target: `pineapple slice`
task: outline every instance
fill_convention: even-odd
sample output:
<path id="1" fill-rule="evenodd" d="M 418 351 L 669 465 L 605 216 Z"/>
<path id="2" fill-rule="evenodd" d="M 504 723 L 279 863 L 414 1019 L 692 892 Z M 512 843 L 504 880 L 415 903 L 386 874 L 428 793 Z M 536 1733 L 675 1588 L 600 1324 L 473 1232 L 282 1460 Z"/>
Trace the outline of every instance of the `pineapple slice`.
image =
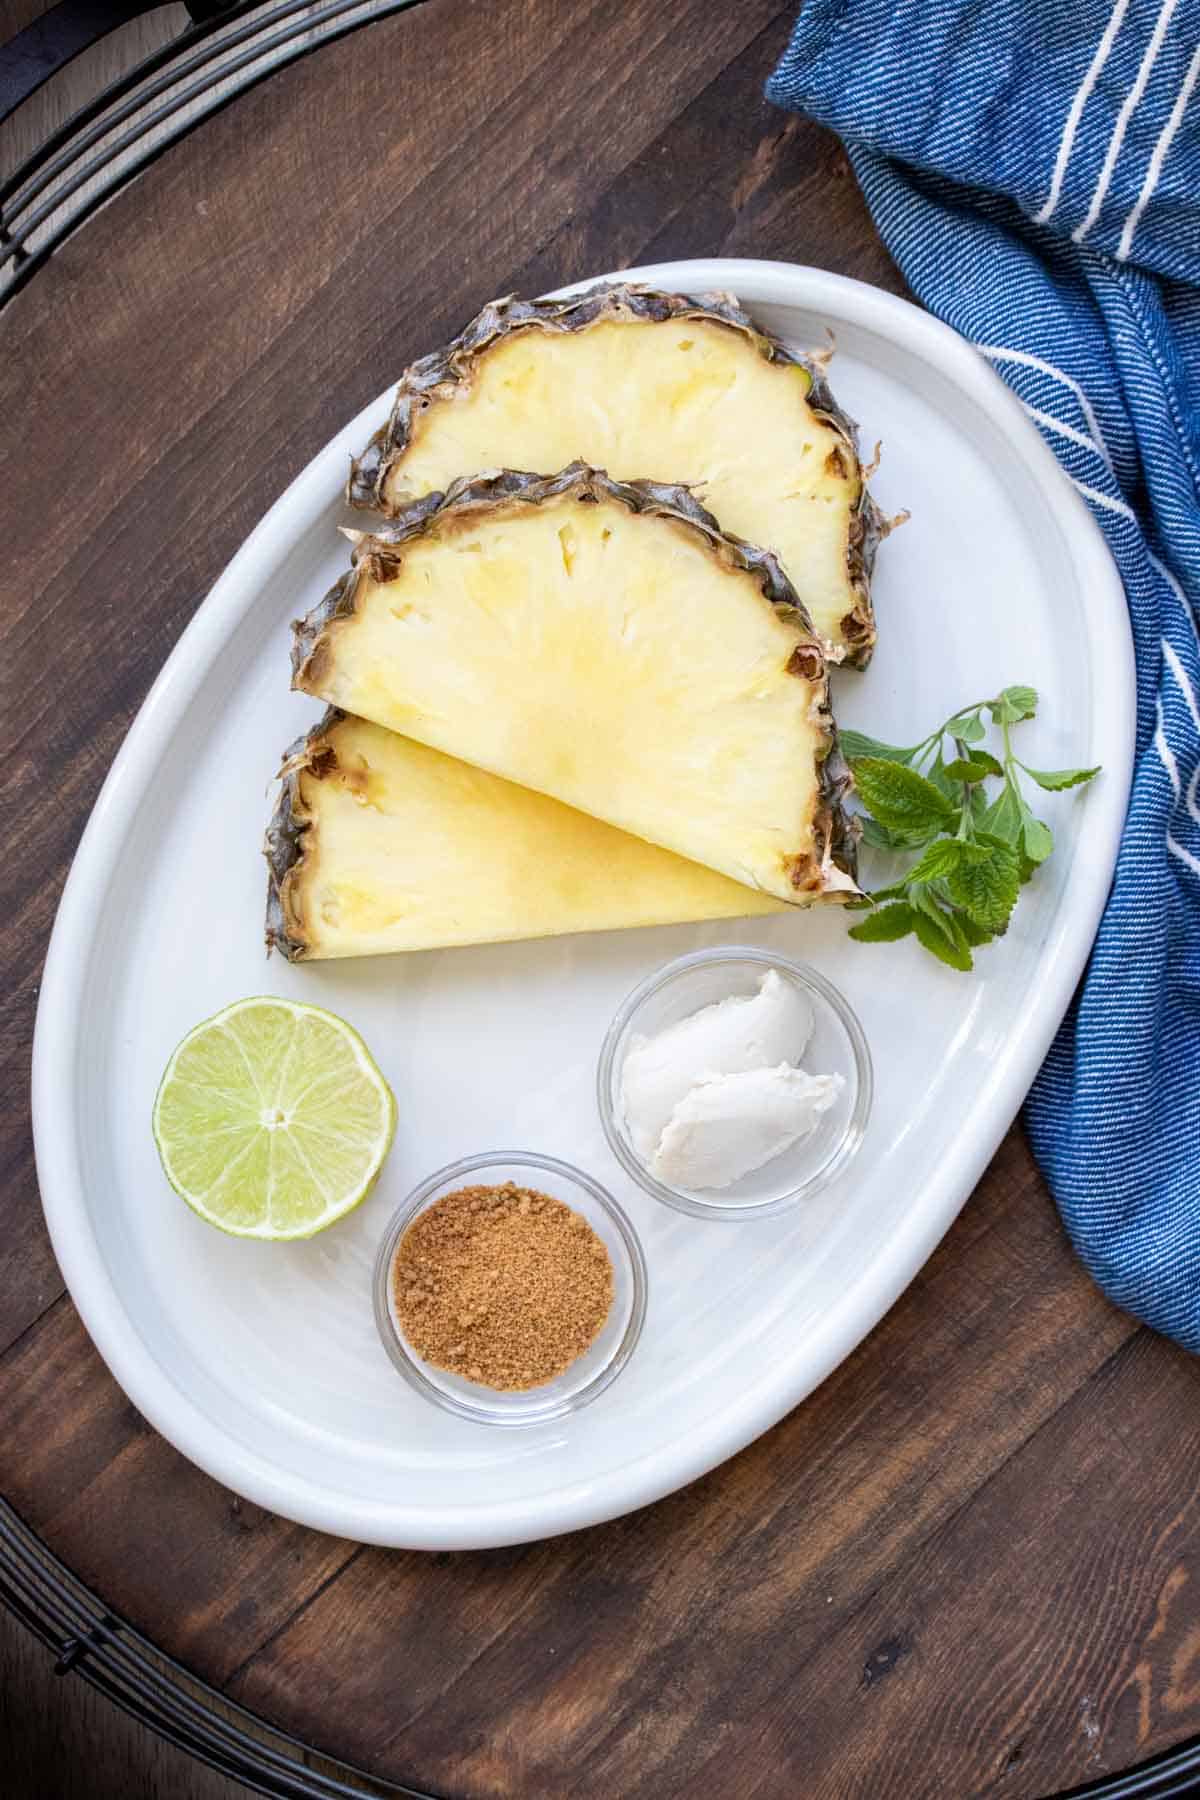
<path id="1" fill-rule="evenodd" d="M 780 910 L 778 902 L 541 795 L 362 720 L 333 711 L 286 755 L 280 804 L 266 836 L 270 876 L 267 939 L 293 960 L 385 953 L 674 922 L 747 916 Z"/>
<path id="2" fill-rule="evenodd" d="M 685 490 L 647 483 L 621 484 L 579 464 L 553 477 L 507 473 L 462 482 L 420 503 L 375 537 L 359 538 L 355 567 L 309 618 L 295 626 L 292 684 L 339 707 L 542 793 L 780 899 L 796 902 L 854 893 L 851 832 L 839 803 L 846 776 L 840 758 L 829 758 L 833 737 L 824 661 L 774 557 L 728 538 Z"/>
<path id="3" fill-rule="evenodd" d="M 831 659 L 866 666 L 876 637 L 868 584 L 876 547 L 886 528 L 865 489 L 853 423 L 831 398 L 820 357 L 805 360 L 759 329 L 729 295 L 691 299 L 622 283 L 565 300 L 493 302 L 447 348 L 412 365 L 400 381 L 389 422 L 354 467 L 348 491 L 351 503 L 392 513 L 470 471 L 495 468 L 558 469 L 580 457 L 622 479 L 651 478 L 693 486 L 724 529 L 776 552 Z"/>

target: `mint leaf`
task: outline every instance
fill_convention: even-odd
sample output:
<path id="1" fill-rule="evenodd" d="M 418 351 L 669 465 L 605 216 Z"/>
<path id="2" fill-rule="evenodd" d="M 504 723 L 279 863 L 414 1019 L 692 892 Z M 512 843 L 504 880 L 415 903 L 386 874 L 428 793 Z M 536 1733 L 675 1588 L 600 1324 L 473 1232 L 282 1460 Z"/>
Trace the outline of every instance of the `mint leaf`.
<path id="1" fill-rule="evenodd" d="M 883 942 L 915 933 L 922 945 L 949 967 L 972 969 L 972 950 L 1004 934 L 1021 887 L 1053 851 L 1053 833 L 1032 812 L 1019 779 L 1022 769 L 1038 787 L 1054 793 L 1083 785 L 1100 772 L 1095 767 L 1037 771 L 1020 763 L 1012 751 L 1011 727 L 1036 714 L 1040 696 L 1031 685 L 1014 684 L 956 714 L 917 745 L 904 749 L 853 731 L 842 736 L 863 805 L 862 833 L 865 844 L 892 853 L 914 852 L 916 858 L 892 885 L 874 892 L 866 903 L 875 907 L 851 932 L 862 940 Z M 1003 740 L 999 757 L 986 748 L 990 721 Z M 1003 784 L 990 795 L 986 784 L 994 779 Z"/>
<path id="2" fill-rule="evenodd" d="M 1005 786 L 997 798 L 986 810 L 979 822 L 980 829 L 1000 841 L 1015 847 L 1020 843 L 1027 810 L 1009 782 Z"/>
<path id="3" fill-rule="evenodd" d="M 891 851 L 904 847 L 901 839 L 886 827 L 881 825 L 868 815 L 861 815 L 862 842 L 872 848 Z"/>
<path id="4" fill-rule="evenodd" d="M 1019 878 L 1022 884 L 1029 880 L 1038 865 L 1029 858 L 1024 848 L 1024 835 L 1025 821 L 1032 817 L 1026 808 L 1021 833 L 1015 846 L 1019 868 Z M 977 833 L 976 842 L 1001 849 L 1014 849 L 1013 845 L 989 833 Z"/>
<path id="5" fill-rule="evenodd" d="M 914 913 L 913 924 L 915 933 L 920 943 L 944 964 L 963 972 L 969 972 L 973 967 L 973 960 L 968 949 L 958 943 L 924 911 Z"/>
<path id="6" fill-rule="evenodd" d="M 1053 849 L 1053 836 L 1049 828 L 1041 821 L 1028 812 L 1023 822 L 1022 847 L 1026 856 L 1034 864 L 1040 864 L 1048 858 Z"/>
<path id="7" fill-rule="evenodd" d="M 1020 865 L 1016 851 L 1006 846 L 973 844 L 963 846 L 964 854 L 948 877 L 948 889 L 951 897 L 972 919 L 989 932 L 999 934 L 1004 931 L 1018 896 L 1020 884 Z"/>
<path id="8" fill-rule="evenodd" d="M 943 915 L 945 924 L 959 950 L 965 953 L 969 948 L 968 940 L 964 929 L 963 922 L 965 915 L 958 911 L 950 910 Z"/>
<path id="9" fill-rule="evenodd" d="M 961 796 L 956 786 L 947 776 L 946 767 L 939 748 L 938 752 L 927 772 L 927 778 L 956 810 L 961 803 Z"/>
<path id="10" fill-rule="evenodd" d="M 838 735 L 843 754 L 848 759 L 867 756 L 904 764 L 909 763 L 919 746 L 906 748 L 892 745 L 851 729 L 840 728 Z"/>
<path id="11" fill-rule="evenodd" d="M 915 916 L 912 907 L 905 902 L 887 904 L 875 910 L 860 923 L 850 928 L 849 935 L 861 942 L 889 942 L 896 941 L 910 934 L 914 929 Z"/>
<path id="12" fill-rule="evenodd" d="M 893 885 L 873 891 L 868 898 L 870 903 L 878 904 L 886 901 L 907 899 L 907 882 L 903 880 Z M 846 906 L 853 906 L 855 902 L 847 901 Z"/>
<path id="13" fill-rule="evenodd" d="M 1059 791 L 1069 789 L 1090 781 L 1099 771 L 1099 767 L 1069 769 L 1054 771 L 1040 771 L 1021 764 L 1022 769 L 1043 789 L 1049 791 Z"/>
<path id="14" fill-rule="evenodd" d="M 927 884 L 910 887 L 909 892 L 915 915 L 914 928 L 920 942 L 951 966 L 965 971 L 972 966 L 967 939 L 956 914 L 943 908 L 933 890 Z M 936 948 L 930 936 L 931 932 L 942 948 Z"/>
<path id="15" fill-rule="evenodd" d="M 980 751 L 973 754 L 970 760 L 956 759 L 945 766 L 944 773 L 949 780 L 957 782 L 977 783 L 989 776 L 1002 776 L 1004 772 L 1002 764 L 986 752 Z"/>
<path id="16" fill-rule="evenodd" d="M 927 847 L 916 865 L 909 870 L 905 878 L 908 884 L 913 885 L 946 879 L 958 868 L 964 853 L 971 847 L 953 838 L 943 837 L 937 839 Z"/>
<path id="17" fill-rule="evenodd" d="M 989 704 L 995 722 L 1011 724 L 1035 715 L 1038 702 L 1037 691 L 1031 687 L 1019 685 L 1005 688 L 994 702 Z"/>
<path id="18" fill-rule="evenodd" d="M 880 824 L 868 814 L 860 814 L 863 842 L 875 849 L 894 853 L 908 849 L 921 847 L 937 834 L 941 826 L 934 825 L 915 831 L 894 831 Z"/>
<path id="19" fill-rule="evenodd" d="M 986 790 L 981 784 L 969 787 L 967 797 L 969 813 L 972 823 L 977 829 L 981 828 L 983 819 L 989 809 L 990 801 Z"/>
<path id="20" fill-rule="evenodd" d="M 987 847 L 1003 849 L 1010 849 L 1015 848 L 1011 842 L 990 832 L 982 831 L 976 834 L 975 843 Z M 1018 857 L 1020 854 L 1019 844 L 1017 849 Z"/>
<path id="21" fill-rule="evenodd" d="M 924 914 L 942 933 L 953 941 L 954 935 L 950 914 L 943 907 L 938 897 L 928 884 L 919 884 L 908 887 L 909 897 L 915 911 Z"/>
<path id="22" fill-rule="evenodd" d="M 876 757 L 859 757 L 852 760 L 851 765 L 857 788 L 865 806 L 878 822 L 892 830 L 909 831 L 944 827 L 956 819 L 956 810 L 952 803 L 929 781 L 912 769 L 895 762 Z"/>

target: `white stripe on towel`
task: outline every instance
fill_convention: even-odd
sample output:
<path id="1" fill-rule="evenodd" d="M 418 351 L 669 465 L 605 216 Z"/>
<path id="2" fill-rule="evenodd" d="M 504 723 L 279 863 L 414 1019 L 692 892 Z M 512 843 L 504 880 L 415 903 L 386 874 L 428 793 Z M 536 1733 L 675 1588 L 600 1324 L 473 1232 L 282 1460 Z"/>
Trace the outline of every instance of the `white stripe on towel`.
<path id="1" fill-rule="evenodd" d="M 1076 396 L 1096 446 L 1108 467 L 1112 468 L 1111 457 L 1097 418 L 1085 392 L 1079 382 L 1055 365 L 1032 353 L 1003 346 L 976 343 L 975 347 L 982 355 L 993 361 L 1008 361 L 1036 369 L 1067 386 Z"/>
<path id="2" fill-rule="evenodd" d="M 1123 143 L 1128 124 L 1142 98 L 1178 0 L 1164 0 L 1133 84 L 1118 114 L 1114 129 L 1086 216 L 1071 234 L 1075 243 L 1081 243 L 1099 217 Z"/>
<path id="3" fill-rule="evenodd" d="M 1200 733 L 1200 708 L 1186 672 L 1169 640 L 1163 639 L 1161 645 L 1163 655 L 1185 700 L 1198 733 Z"/>
<path id="4" fill-rule="evenodd" d="M 1090 435 L 1079 431 L 1053 416 L 1023 401 L 1023 408 L 1031 418 L 1047 430 L 1087 449 L 1103 459 L 1103 452 Z"/>
<path id="5" fill-rule="evenodd" d="M 1119 260 L 1127 259 L 1132 249 L 1135 235 L 1145 209 L 1155 190 L 1173 140 L 1182 121 L 1186 108 L 1200 75 L 1200 43 L 1194 52 L 1186 75 L 1171 112 L 1161 131 L 1150 160 L 1140 194 L 1128 216 L 1120 238 L 1116 254 Z"/>
<path id="6" fill-rule="evenodd" d="M 1161 698 L 1156 700 L 1156 728 L 1153 741 L 1161 762 L 1170 782 L 1176 801 L 1181 797 L 1181 783 L 1176 758 L 1166 740 Z"/>
<path id="7" fill-rule="evenodd" d="M 1195 873 L 1200 876 L 1200 860 L 1178 843 L 1168 831 L 1166 835 L 1167 848 L 1181 861 Z"/>
<path id="8" fill-rule="evenodd" d="M 1068 477 L 1076 488 L 1084 497 L 1102 508 L 1119 514 L 1131 520 L 1136 524 L 1140 524 L 1136 514 L 1130 506 L 1123 501 L 1107 495 L 1095 488 L 1073 477 Z"/>
<path id="9" fill-rule="evenodd" d="M 1195 627 L 1197 623 L 1195 612 L 1182 586 L 1171 570 L 1154 553 L 1148 553 L 1148 560 L 1164 579 L 1179 601 L 1186 616 Z"/>
<path id="10" fill-rule="evenodd" d="M 1127 9 L 1128 0 L 1117 0 L 1088 69 L 1068 112 L 1053 171 L 1049 193 L 1046 201 L 1035 217 L 1035 222 L 1045 223 L 1052 216 L 1060 196 L 1076 133 L 1088 98 L 1109 55 Z"/>

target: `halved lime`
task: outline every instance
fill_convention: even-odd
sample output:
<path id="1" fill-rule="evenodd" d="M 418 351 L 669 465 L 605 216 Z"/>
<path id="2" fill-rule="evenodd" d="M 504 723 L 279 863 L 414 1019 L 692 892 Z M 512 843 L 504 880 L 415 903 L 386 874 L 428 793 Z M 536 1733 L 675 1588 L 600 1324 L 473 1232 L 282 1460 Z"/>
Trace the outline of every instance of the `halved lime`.
<path id="1" fill-rule="evenodd" d="M 337 1015 L 311 1005 L 270 996 L 240 1000 L 195 1028 L 177 1047 L 164 1073 L 155 1102 L 152 1129 L 170 1185 L 207 1221 L 230 1234 L 274 1240 L 310 1237 L 344 1216 L 369 1193 L 390 1147 L 395 1127 L 395 1099 L 358 1033 Z"/>

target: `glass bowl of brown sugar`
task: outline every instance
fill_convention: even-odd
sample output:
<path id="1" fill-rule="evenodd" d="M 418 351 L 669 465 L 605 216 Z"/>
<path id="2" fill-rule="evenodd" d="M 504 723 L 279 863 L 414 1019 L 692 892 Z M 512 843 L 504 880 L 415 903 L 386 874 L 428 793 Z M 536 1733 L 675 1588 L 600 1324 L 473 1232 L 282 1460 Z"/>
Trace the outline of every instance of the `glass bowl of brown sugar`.
<path id="1" fill-rule="evenodd" d="M 563 1161 L 531 1152 L 492 1152 L 463 1159 L 427 1177 L 398 1209 L 380 1243 L 374 1274 L 374 1312 L 383 1347 L 400 1374 L 429 1401 L 468 1420 L 506 1426 L 536 1425 L 577 1411 L 609 1387 L 633 1355 L 644 1321 L 647 1297 L 646 1263 L 634 1227 L 615 1200 L 591 1176 Z"/>

